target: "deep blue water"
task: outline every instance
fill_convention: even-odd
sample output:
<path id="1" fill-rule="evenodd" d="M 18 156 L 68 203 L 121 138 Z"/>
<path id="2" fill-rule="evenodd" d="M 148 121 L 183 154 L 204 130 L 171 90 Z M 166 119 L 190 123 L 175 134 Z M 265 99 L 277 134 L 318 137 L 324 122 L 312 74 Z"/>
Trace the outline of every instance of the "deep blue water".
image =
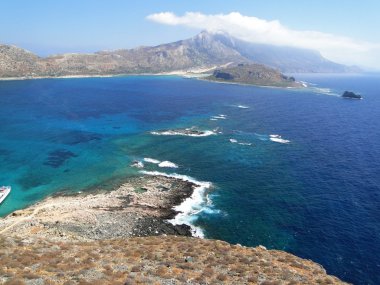
<path id="1" fill-rule="evenodd" d="M 176 77 L 130 77 L 9 81 L 0 81 L 0 184 L 12 185 L 13 192 L 0 207 L 0 216 L 33 203 L 50 194 L 62 191 L 80 191 L 101 185 L 111 188 L 126 177 L 138 174 L 137 170 L 129 166 L 132 160 L 147 157 L 175 162 L 180 168 L 173 170 L 147 165 L 148 169 L 170 173 L 175 172 L 213 183 L 214 187 L 209 194 L 213 205 L 197 215 L 194 223 L 202 228 L 206 236 L 250 246 L 261 244 L 269 248 L 283 249 L 322 264 L 329 273 L 356 284 L 380 284 L 380 75 L 297 75 L 298 79 L 317 84 L 313 90 L 307 89 L 301 91 L 220 84 Z M 206 137 L 154 136 L 149 131 L 192 126 L 205 130 L 212 130 L 218 127 L 221 134 Z M 333 95 L 342 93 L 345 89 L 360 92 L 366 99 L 358 101 L 345 100 Z M 291 143 L 285 144 L 270 141 L 269 134 L 278 134 Z M 227 119 L 210 120 L 211 116 L 225 114 Z M 253 144 L 247 145 L 231 144 L 230 139 Z M 238 108 L 238 104 L 250 107 L 246 109 Z M 317 87 L 330 89 L 317 92 Z"/>

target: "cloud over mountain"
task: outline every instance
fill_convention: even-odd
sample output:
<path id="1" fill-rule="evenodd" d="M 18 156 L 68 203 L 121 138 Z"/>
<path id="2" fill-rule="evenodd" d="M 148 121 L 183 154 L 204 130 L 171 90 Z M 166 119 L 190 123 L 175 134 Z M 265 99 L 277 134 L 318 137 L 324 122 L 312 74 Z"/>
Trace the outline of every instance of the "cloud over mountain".
<path id="1" fill-rule="evenodd" d="M 380 44 L 359 41 L 347 37 L 314 31 L 304 31 L 291 29 L 283 25 L 277 20 L 269 21 L 251 16 L 245 16 L 237 12 L 232 12 L 228 14 L 224 14 L 208 15 L 197 12 L 187 12 L 182 17 L 170 12 L 159 13 L 148 15 L 146 19 L 159 23 L 169 25 L 180 25 L 198 29 L 204 29 L 210 31 L 224 31 L 240 39 L 251 42 L 284 46 L 290 46 L 318 50 L 326 57 L 332 60 L 343 63 L 363 65 L 375 67 L 380 67 L 380 61 L 376 55 L 380 50 Z"/>

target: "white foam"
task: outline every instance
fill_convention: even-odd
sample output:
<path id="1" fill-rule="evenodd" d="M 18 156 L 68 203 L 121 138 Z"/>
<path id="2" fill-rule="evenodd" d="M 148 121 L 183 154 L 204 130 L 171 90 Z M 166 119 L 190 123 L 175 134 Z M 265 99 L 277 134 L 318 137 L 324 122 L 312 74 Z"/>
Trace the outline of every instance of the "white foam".
<path id="1" fill-rule="evenodd" d="M 212 118 L 209 120 L 213 121 L 217 121 L 219 119 Z"/>
<path id="2" fill-rule="evenodd" d="M 216 134 L 214 131 L 208 130 L 202 131 L 198 131 L 201 133 L 190 134 L 185 132 L 187 131 L 190 131 L 194 129 L 190 128 L 189 128 L 182 131 L 178 130 L 157 131 L 155 131 L 149 132 L 154 135 L 173 136 L 177 136 L 175 135 L 181 136 L 200 137 L 204 137 L 213 135 L 217 135 Z"/>
<path id="3" fill-rule="evenodd" d="M 158 166 L 162 168 L 178 168 L 178 164 L 177 166 L 175 163 L 168 161 L 163 161 L 159 163 Z"/>
<path id="4" fill-rule="evenodd" d="M 217 119 L 215 120 L 221 119 L 225 119 L 227 118 L 223 115 L 224 116 L 220 115 L 217 115 L 219 116 L 212 116 L 211 119 Z"/>
<path id="5" fill-rule="evenodd" d="M 179 205 L 174 207 L 174 210 L 180 212 L 171 220 L 168 221 L 174 225 L 178 225 L 185 224 L 191 227 L 193 237 L 194 236 L 203 238 L 204 234 L 201 228 L 194 226 L 193 223 L 197 218 L 195 215 L 207 209 L 207 205 L 210 205 L 211 203 L 207 196 L 206 191 L 208 189 L 212 186 L 212 183 L 199 181 L 191 177 L 174 173 L 170 174 L 165 173 L 156 171 L 139 171 L 142 173 L 148 175 L 169 177 L 179 179 L 190 182 L 196 185 L 191 196 L 184 201 Z"/>
<path id="6" fill-rule="evenodd" d="M 236 143 L 239 142 L 235 139 L 230 139 L 228 140 L 232 143 Z"/>
<path id="7" fill-rule="evenodd" d="M 130 165 L 133 167 L 140 168 L 144 168 L 144 164 L 140 161 L 135 161 Z"/>
<path id="8" fill-rule="evenodd" d="M 273 134 L 271 135 L 270 136 L 270 140 L 274 142 L 281 143 L 285 144 L 290 143 L 290 140 L 283 139 L 281 136 L 282 135 Z"/>
<path id="9" fill-rule="evenodd" d="M 237 105 L 233 105 L 233 107 L 241 108 L 242 109 L 247 109 L 251 107 L 244 105 L 239 105 L 241 104 Z"/>
<path id="10" fill-rule="evenodd" d="M 252 143 L 240 142 L 237 144 L 242 145 L 248 146 L 252 145 Z"/>
<path id="11" fill-rule="evenodd" d="M 155 164 L 159 164 L 161 161 L 151 158 L 144 158 L 143 160 L 146 162 Z"/>
<path id="12" fill-rule="evenodd" d="M 336 96 L 340 97 L 340 95 L 334 92 L 332 89 L 328 88 L 312 87 L 309 89 L 313 92 L 320 94 L 328 95 L 332 96 Z"/>

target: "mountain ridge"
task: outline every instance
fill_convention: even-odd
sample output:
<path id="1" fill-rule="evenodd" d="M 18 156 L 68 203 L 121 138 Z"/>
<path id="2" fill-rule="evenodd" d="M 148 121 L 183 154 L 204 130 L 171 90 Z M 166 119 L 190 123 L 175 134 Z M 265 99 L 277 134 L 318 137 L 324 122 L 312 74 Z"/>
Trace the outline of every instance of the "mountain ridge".
<path id="1" fill-rule="evenodd" d="M 283 72 L 343 72 L 358 71 L 349 67 L 335 63 L 324 58 L 320 54 L 313 51 L 287 47 L 280 47 L 249 43 L 222 33 L 211 33 L 204 31 L 191 38 L 161 45 L 138 47 L 130 49 L 120 49 L 112 51 L 100 51 L 93 53 L 70 53 L 53 55 L 45 57 L 40 57 L 27 50 L 12 45 L 0 45 L 0 78 L 25 77 L 46 77 L 79 76 L 86 75 L 90 76 L 153 73 L 158 73 L 205 68 L 215 68 L 228 64 L 237 65 L 243 63 L 255 63 L 265 65 Z"/>

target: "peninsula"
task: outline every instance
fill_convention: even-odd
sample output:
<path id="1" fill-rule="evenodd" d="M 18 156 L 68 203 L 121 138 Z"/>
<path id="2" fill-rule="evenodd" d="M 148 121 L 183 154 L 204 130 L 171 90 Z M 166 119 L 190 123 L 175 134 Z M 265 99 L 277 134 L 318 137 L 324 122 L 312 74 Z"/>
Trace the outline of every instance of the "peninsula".
<path id="1" fill-rule="evenodd" d="M 296 87 L 303 88 L 302 84 L 296 82 L 294 77 L 289 77 L 274 69 L 265 66 L 260 64 L 239 64 L 236 66 L 228 67 L 220 69 L 215 70 L 212 75 L 202 78 L 207 80 L 219 82 L 245 84 L 262 86 L 283 87 Z"/>

